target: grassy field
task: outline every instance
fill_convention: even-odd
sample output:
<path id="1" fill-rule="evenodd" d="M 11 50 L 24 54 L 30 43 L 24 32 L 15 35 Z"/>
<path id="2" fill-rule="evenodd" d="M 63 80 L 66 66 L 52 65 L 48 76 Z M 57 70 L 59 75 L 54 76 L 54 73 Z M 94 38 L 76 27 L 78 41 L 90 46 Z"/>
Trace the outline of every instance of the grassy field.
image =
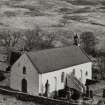
<path id="1" fill-rule="evenodd" d="M 31 29 L 35 28 L 36 25 L 38 25 L 43 28 L 49 31 L 49 30 L 53 31 L 61 29 L 67 30 L 80 33 L 84 31 L 92 31 L 98 36 L 104 36 L 105 30 L 105 12 L 104 1 L 100 0 L 93 0 L 95 1 L 89 0 L 85 0 L 87 1 L 81 0 L 40 0 L 0 0 L 0 26 L 1 30 L 3 28 L 13 30 L 18 30 L 23 29 L 21 30 L 27 29 Z M 60 21 L 63 17 L 64 16 L 69 17 L 65 19 L 67 19 L 67 23 L 66 25 L 61 27 L 60 24 L 61 24 Z"/>
<path id="2" fill-rule="evenodd" d="M 88 31 L 92 31 L 97 37 L 100 41 L 100 45 L 98 46 L 102 46 L 101 40 L 103 43 L 105 40 L 105 38 L 103 38 L 105 35 L 105 4 L 104 0 L 62 0 L 0 0 L 0 29 L 4 29 L 17 30 L 34 29 L 36 25 L 38 25 L 42 28 L 48 31 L 52 31 L 65 30 L 70 32 L 71 33 L 70 36 L 73 36 L 74 31 L 75 32 L 82 33 L 80 32 Z M 66 19 L 66 23 L 63 27 L 61 24 L 61 19 Z"/>
<path id="3" fill-rule="evenodd" d="M 48 31 L 59 32 L 60 36 L 61 36 L 59 40 L 63 42 L 66 46 L 68 44 L 67 41 L 71 41 L 73 37 L 73 33 L 77 32 L 78 33 L 80 34 L 85 31 L 92 31 L 96 37 L 100 40 L 99 44 L 97 46 L 98 48 L 102 48 L 105 49 L 104 47 L 105 41 L 105 1 L 103 0 L 0 0 L 0 29 L 8 29 L 14 31 L 14 30 L 19 31 L 29 29 L 33 29 L 38 25 L 43 29 Z M 19 101 L 14 98 L 14 99 L 11 97 L 0 95 L 0 105 L 34 105 L 34 103 L 27 103 Z M 8 78 L 2 82 L 0 82 L 0 85 L 6 86 L 4 85 L 9 85 Z M 61 22 L 61 19 L 66 19 L 66 24 L 63 26 Z M 62 30 L 65 34 L 62 35 Z M 61 45 L 60 41 L 58 44 L 60 43 Z"/>
<path id="4" fill-rule="evenodd" d="M 1 95 L 0 93 L 0 105 L 35 105 L 35 103 L 30 102 L 26 102 L 20 101 L 13 97 L 11 97 L 7 95 Z"/>

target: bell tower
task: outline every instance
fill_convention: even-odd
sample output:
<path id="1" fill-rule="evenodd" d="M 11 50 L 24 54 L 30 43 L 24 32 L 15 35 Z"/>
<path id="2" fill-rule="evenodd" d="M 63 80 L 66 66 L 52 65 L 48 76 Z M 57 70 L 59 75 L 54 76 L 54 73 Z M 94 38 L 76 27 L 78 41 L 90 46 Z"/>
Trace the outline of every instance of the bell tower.
<path id="1" fill-rule="evenodd" d="M 78 46 L 79 46 L 79 38 L 77 32 L 74 36 L 74 41 L 73 45 Z"/>

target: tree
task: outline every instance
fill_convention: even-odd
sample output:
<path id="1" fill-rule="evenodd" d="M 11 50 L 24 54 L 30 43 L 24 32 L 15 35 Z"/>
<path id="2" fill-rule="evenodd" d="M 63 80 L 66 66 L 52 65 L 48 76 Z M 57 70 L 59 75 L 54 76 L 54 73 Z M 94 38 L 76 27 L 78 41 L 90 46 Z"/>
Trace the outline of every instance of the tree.
<path id="1" fill-rule="evenodd" d="M 55 33 L 52 32 L 50 33 L 45 32 L 46 35 L 43 35 L 47 37 L 46 38 L 45 40 L 42 40 L 41 47 L 43 49 L 49 48 L 53 48 L 55 46 L 52 44 L 55 39 L 56 36 Z"/>
<path id="2" fill-rule="evenodd" d="M 85 51 L 89 54 L 94 54 L 95 51 L 96 39 L 93 33 L 91 32 L 83 32 L 80 36 L 81 41 L 81 45 Z"/>
<path id="3" fill-rule="evenodd" d="M 101 75 L 101 79 L 104 79 L 105 71 L 105 52 L 103 52 L 100 50 L 101 51 L 97 51 L 96 57 L 99 69 L 99 71 Z"/>
<path id="4" fill-rule="evenodd" d="M 28 30 L 24 32 L 24 35 L 25 39 L 24 37 L 25 45 L 23 49 L 26 50 L 24 49 L 29 50 L 30 50 L 34 48 L 35 46 L 36 48 L 38 44 L 39 46 L 40 40 L 41 42 L 40 31 L 38 27 L 37 29 L 33 30 Z"/>
<path id="5" fill-rule="evenodd" d="M 1 31 L 0 32 L 0 44 L 8 48 L 12 48 L 15 47 L 15 46 L 18 42 L 21 37 L 21 36 L 20 32 L 14 32 L 7 30 L 3 31 L 5 30 Z"/>
<path id="6" fill-rule="evenodd" d="M 3 81 L 5 78 L 5 76 L 3 72 L 1 70 L 0 73 L 0 81 Z"/>
<path id="7" fill-rule="evenodd" d="M 35 49 L 40 50 L 38 49 L 43 49 L 52 48 L 53 46 L 52 47 L 52 42 L 54 39 L 55 38 L 53 33 L 49 33 L 45 31 L 44 32 L 41 28 L 40 30 L 40 27 L 37 26 L 36 29 L 33 30 L 29 30 L 25 31 L 24 36 L 25 34 L 24 42 L 25 40 L 25 44 L 24 49 L 29 50 L 31 50 L 35 48 Z"/>

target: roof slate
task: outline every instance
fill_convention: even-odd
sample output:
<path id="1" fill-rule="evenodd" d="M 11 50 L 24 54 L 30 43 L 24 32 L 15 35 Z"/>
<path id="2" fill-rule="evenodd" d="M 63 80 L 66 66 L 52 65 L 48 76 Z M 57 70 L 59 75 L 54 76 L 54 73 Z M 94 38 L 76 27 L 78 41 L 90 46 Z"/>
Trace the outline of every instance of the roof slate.
<path id="1" fill-rule="evenodd" d="M 80 47 L 76 46 L 69 46 L 71 47 L 67 47 L 57 48 L 49 49 L 45 50 L 37 51 L 28 52 L 27 55 L 33 64 L 37 69 L 39 73 L 46 73 L 58 70 L 69 67 L 76 65 L 82 64 L 84 63 L 91 62 L 89 58 L 87 56 L 81 49 Z"/>

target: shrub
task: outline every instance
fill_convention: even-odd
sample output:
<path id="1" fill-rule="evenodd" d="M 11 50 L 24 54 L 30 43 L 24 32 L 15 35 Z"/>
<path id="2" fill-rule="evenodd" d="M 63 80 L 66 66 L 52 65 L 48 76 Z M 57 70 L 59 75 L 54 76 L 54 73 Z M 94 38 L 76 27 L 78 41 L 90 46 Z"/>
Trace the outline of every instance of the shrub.
<path id="1" fill-rule="evenodd" d="M 103 1 L 99 2 L 103 5 L 105 5 L 105 1 Z"/>
<path id="2" fill-rule="evenodd" d="M 71 13 L 72 13 L 72 10 L 68 8 L 64 7 L 65 8 L 60 8 L 58 11 L 61 13 L 68 13 L 66 14 Z"/>
<path id="3" fill-rule="evenodd" d="M 73 95 L 70 97 L 74 100 L 76 100 L 80 98 L 80 93 L 78 91 L 74 90 L 73 91 Z"/>
<path id="4" fill-rule="evenodd" d="M 0 81 L 3 81 L 5 78 L 5 76 L 3 72 L 1 70 L 0 73 Z"/>
<path id="5" fill-rule="evenodd" d="M 4 14 L 5 15 L 8 17 L 15 17 L 16 15 L 16 13 L 11 11 L 5 11 Z"/>
<path id="6" fill-rule="evenodd" d="M 81 8 L 77 10 L 74 11 L 74 13 L 84 13 L 89 12 L 93 12 L 90 7 L 84 7 L 86 8 Z"/>
<path id="7" fill-rule="evenodd" d="M 90 0 L 92 1 L 84 0 L 77 0 L 69 1 L 71 0 L 67 0 L 65 1 L 69 2 L 74 5 L 97 5 L 99 3 L 97 2 L 96 2 L 93 0 L 94 1 Z"/>

